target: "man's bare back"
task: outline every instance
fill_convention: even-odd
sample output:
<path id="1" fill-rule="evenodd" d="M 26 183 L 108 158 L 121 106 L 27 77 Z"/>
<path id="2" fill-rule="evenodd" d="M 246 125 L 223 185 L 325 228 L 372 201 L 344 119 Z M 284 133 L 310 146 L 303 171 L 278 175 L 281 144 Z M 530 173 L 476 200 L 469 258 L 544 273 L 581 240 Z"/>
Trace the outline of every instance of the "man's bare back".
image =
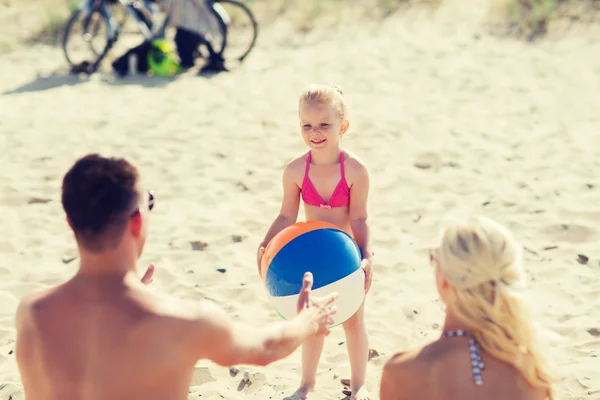
<path id="1" fill-rule="evenodd" d="M 482 385 L 476 385 L 473 376 L 468 337 L 455 337 L 438 340 L 422 348 L 396 354 L 386 363 L 382 376 L 380 400 L 406 400 L 410 399 L 451 400 L 483 399 L 490 400 L 545 400 L 545 393 L 532 387 L 515 368 L 480 351 L 481 357 L 486 366 L 482 374 Z"/>
<path id="2" fill-rule="evenodd" d="M 63 202 L 69 222 L 76 235 L 80 257 L 79 270 L 73 278 L 63 284 L 44 292 L 30 294 L 21 300 L 16 315 L 16 357 L 26 398 L 30 400 L 76 400 L 187 399 L 193 368 L 198 360 L 207 359 L 224 366 L 240 364 L 266 365 L 290 354 L 312 335 L 327 334 L 335 309 L 332 305 L 336 295 L 323 299 L 311 299 L 312 274 L 306 273 L 298 302 L 298 314 L 295 319 L 255 328 L 233 321 L 219 306 L 209 303 L 190 303 L 154 292 L 145 286 L 152 280 L 153 265 L 140 280 L 137 270 L 137 262 L 145 243 L 148 212 L 154 207 L 154 196 L 140 191 L 136 169 L 123 160 L 89 156 L 77 162 L 63 182 Z"/>
<path id="3" fill-rule="evenodd" d="M 75 279 L 55 289 L 26 300 L 20 310 L 21 326 L 23 330 L 17 353 L 24 368 L 23 378 L 35 383 L 36 391 L 27 394 L 33 399 L 63 399 L 71 397 L 95 399 L 138 398 L 152 399 L 180 398 L 187 393 L 190 372 L 195 362 L 192 358 L 191 344 L 185 336 L 190 330 L 191 322 L 185 318 L 182 312 L 177 315 L 175 300 L 162 301 L 141 284 L 128 287 L 109 282 L 87 282 Z"/>
<path id="4" fill-rule="evenodd" d="M 17 352 L 23 383 L 28 389 L 27 399 L 121 399 L 142 398 L 146 400 L 159 399 L 186 399 L 194 366 L 199 359 L 209 359 L 220 365 L 251 364 L 264 365 L 290 354 L 301 342 L 295 333 L 286 338 L 286 331 L 291 334 L 293 329 L 306 330 L 306 320 L 281 330 L 281 324 L 274 324 L 272 329 L 256 329 L 231 322 L 221 309 L 209 303 L 192 306 L 176 299 L 154 293 L 132 277 L 123 281 L 76 278 L 52 290 L 23 299 L 17 314 L 18 339 Z"/>

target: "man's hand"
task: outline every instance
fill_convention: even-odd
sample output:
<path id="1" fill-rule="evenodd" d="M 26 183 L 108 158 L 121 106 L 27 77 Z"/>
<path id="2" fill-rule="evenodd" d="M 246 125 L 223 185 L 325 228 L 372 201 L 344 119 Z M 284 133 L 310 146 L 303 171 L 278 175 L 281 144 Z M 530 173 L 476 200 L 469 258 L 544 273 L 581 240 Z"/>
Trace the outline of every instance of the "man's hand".
<path id="1" fill-rule="evenodd" d="M 365 274 L 365 294 L 366 292 L 367 294 L 370 289 L 372 281 L 372 262 L 371 258 L 367 258 L 362 260 L 361 264 L 361 268 L 362 268 Z"/>
<path id="2" fill-rule="evenodd" d="M 144 285 L 148 285 L 153 281 L 153 277 L 155 269 L 155 265 L 154 264 L 150 264 L 147 269 L 147 271 L 146 271 L 141 279 L 141 281 Z"/>
<path id="3" fill-rule="evenodd" d="M 336 313 L 336 307 L 331 305 L 337 298 L 337 293 L 333 293 L 323 298 L 315 298 L 311 296 L 311 290 L 313 282 L 313 278 L 312 273 L 306 272 L 303 279 L 303 284 L 298 298 L 297 309 L 298 313 L 306 315 L 308 319 L 315 327 L 316 335 L 322 334 L 326 336 L 330 333 L 328 327 L 334 323 L 332 316 Z"/>

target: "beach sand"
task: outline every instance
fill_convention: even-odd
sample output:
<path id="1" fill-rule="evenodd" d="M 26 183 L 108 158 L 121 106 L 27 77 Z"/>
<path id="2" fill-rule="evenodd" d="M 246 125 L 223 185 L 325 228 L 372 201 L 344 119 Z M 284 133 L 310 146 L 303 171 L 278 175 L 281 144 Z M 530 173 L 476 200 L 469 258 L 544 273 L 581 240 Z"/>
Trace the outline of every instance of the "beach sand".
<path id="1" fill-rule="evenodd" d="M 155 191 L 156 202 L 141 268 L 153 261 L 157 266 L 154 288 L 189 300 L 213 299 L 234 317 L 259 326 L 279 321 L 255 269 L 256 248 L 280 208 L 283 165 L 306 149 L 300 137 L 296 111 L 298 91 L 307 83 L 320 82 L 342 85 L 350 107 L 350 129 L 342 144 L 365 160 L 371 172 L 370 217 L 375 258 L 373 287 L 367 298 L 366 317 L 374 356 L 369 363 L 368 388 L 376 395 L 383 363 L 394 352 L 433 341 L 440 333 L 443 311 L 435 291 L 427 250 L 435 244 L 438 224 L 448 212 L 463 211 L 486 214 L 509 227 L 524 246 L 530 285 L 527 295 L 563 380 L 559 386 L 564 399 L 600 399 L 600 181 L 600 139 L 600 37 L 594 27 L 574 28 L 562 37 L 550 37 L 536 44 L 489 35 L 485 28 L 486 2 L 446 1 L 435 13 L 413 8 L 385 20 L 343 25 L 337 31 L 317 29 L 303 37 L 292 35 L 284 20 L 261 30 L 258 45 L 241 69 L 207 78 L 187 74 L 173 79 L 134 77 L 116 81 L 105 71 L 83 80 L 66 74 L 60 49 L 39 45 L 0 56 L 0 308 L 0 400 L 23 398 L 14 356 L 14 313 L 19 299 L 28 291 L 55 285 L 70 277 L 77 269 L 76 249 L 60 204 L 60 181 L 75 159 L 90 151 L 126 157 L 138 166 L 146 184 Z M 199 362 L 190 391 L 190 399 L 277 399 L 293 393 L 300 380 L 299 351 L 265 368 L 241 366 L 237 375 L 206 361 Z M 318 374 L 317 399 L 344 399 L 340 378 L 350 376 L 342 328 L 335 328 L 327 341 Z M 590 259 L 577 261 L 580 254 Z"/>

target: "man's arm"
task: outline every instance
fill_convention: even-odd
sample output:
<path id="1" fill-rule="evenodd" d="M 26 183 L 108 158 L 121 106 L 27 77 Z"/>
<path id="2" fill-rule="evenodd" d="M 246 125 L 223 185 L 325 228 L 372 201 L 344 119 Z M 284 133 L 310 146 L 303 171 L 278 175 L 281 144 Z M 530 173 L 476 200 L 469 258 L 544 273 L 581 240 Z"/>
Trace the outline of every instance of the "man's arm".
<path id="1" fill-rule="evenodd" d="M 297 307 L 298 314 L 294 319 L 272 324 L 266 327 L 258 328 L 237 322 L 228 317 L 220 307 L 208 303 L 201 306 L 197 317 L 193 322 L 191 342 L 192 352 L 197 359 L 209 359 L 220 365 L 227 366 L 239 364 L 250 364 L 264 366 L 289 355 L 293 352 L 310 336 L 329 333 L 328 327 L 333 323 L 332 317 L 336 310 L 332 305 L 338 294 L 334 294 L 322 299 L 313 299 L 310 295 L 313 279 L 311 273 L 306 273 L 303 280 L 303 286 L 299 295 Z"/>
<path id="2" fill-rule="evenodd" d="M 317 327 L 309 322 L 306 317 L 301 316 L 289 321 L 281 322 L 262 328 L 253 327 L 233 320 L 217 305 L 202 305 L 204 315 L 195 323 L 200 326 L 195 339 L 194 352 L 198 359 L 208 359 L 222 366 L 230 366 L 240 364 L 247 364 L 264 366 L 289 355 L 299 347 L 306 338 L 317 333 Z"/>

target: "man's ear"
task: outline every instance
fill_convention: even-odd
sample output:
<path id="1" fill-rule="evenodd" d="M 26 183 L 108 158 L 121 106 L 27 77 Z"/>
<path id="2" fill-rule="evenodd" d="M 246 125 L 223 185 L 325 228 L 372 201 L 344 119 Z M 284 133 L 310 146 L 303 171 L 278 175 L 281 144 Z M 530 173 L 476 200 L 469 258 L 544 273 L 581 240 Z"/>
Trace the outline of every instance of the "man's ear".
<path id="1" fill-rule="evenodd" d="M 69 218 L 67 217 L 69 216 L 65 217 L 65 218 L 67 222 L 67 223 L 72 230 L 73 228 L 72 224 Z"/>
<path id="2" fill-rule="evenodd" d="M 143 221 L 142 220 L 142 214 L 139 210 L 136 212 L 130 217 L 129 222 L 129 229 L 131 233 L 132 233 L 134 237 L 140 237 L 142 234 Z"/>

